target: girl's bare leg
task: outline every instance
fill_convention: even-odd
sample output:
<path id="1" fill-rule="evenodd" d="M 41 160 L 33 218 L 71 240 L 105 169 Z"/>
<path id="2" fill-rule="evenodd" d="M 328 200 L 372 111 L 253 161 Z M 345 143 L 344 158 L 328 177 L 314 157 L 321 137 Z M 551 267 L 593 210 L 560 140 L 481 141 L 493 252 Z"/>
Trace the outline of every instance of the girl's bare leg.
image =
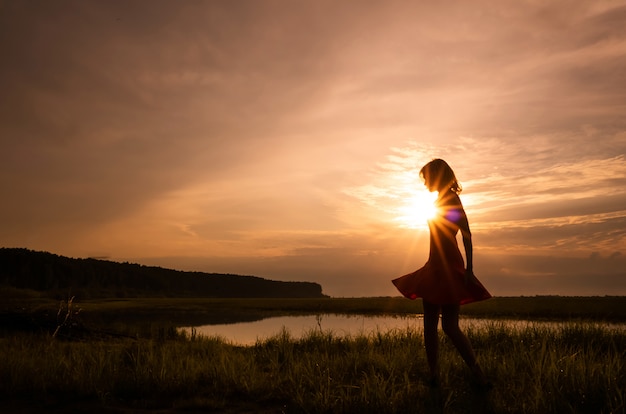
<path id="1" fill-rule="evenodd" d="M 470 368 L 476 379 L 481 386 L 487 386 L 488 382 L 480 366 L 477 362 L 475 354 L 469 341 L 465 334 L 460 329 L 458 324 L 459 316 L 459 305 L 442 305 L 442 328 L 459 352 L 463 359 Z"/>
<path id="2" fill-rule="evenodd" d="M 436 387 L 439 383 L 438 350 L 438 325 L 440 309 L 440 306 L 423 301 L 424 317 L 424 338 L 426 354 L 431 377 L 431 385 Z"/>

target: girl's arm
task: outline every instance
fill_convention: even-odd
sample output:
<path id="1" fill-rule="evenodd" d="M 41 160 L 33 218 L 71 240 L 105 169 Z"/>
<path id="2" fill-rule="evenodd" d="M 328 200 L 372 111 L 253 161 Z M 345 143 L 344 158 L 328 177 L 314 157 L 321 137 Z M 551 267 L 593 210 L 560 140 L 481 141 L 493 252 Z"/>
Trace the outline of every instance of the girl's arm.
<path id="1" fill-rule="evenodd" d="M 465 212 L 461 204 L 459 207 L 460 212 L 459 219 L 457 223 L 461 232 L 462 236 L 463 243 L 465 251 L 466 264 L 465 277 L 465 284 L 473 283 L 477 280 L 473 272 L 473 246 L 471 232 L 469 227 L 469 223 Z"/>
<path id="2" fill-rule="evenodd" d="M 446 213 L 446 218 L 457 226 L 461 232 L 465 251 L 466 266 L 465 277 L 466 282 L 476 279 L 473 273 L 473 249 L 472 238 L 468 220 L 465 211 L 458 195 L 454 193 L 447 193 L 450 194 L 446 204 L 450 210 Z"/>
<path id="3" fill-rule="evenodd" d="M 472 238 L 467 217 L 463 209 L 458 223 L 462 236 L 462 238 L 465 251 L 466 261 L 466 273 L 473 273 L 473 249 Z"/>

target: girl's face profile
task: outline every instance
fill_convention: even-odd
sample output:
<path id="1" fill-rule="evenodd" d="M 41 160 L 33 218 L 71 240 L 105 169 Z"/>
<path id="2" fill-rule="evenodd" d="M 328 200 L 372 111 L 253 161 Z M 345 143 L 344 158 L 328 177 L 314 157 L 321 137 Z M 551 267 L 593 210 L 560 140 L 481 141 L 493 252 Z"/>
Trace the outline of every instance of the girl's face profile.
<path id="1" fill-rule="evenodd" d="M 428 171 L 424 171 L 422 178 L 423 178 L 424 184 L 429 191 L 432 192 L 436 190 L 433 185 L 431 180 L 430 179 L 430 175 L 429 177 Z"/>

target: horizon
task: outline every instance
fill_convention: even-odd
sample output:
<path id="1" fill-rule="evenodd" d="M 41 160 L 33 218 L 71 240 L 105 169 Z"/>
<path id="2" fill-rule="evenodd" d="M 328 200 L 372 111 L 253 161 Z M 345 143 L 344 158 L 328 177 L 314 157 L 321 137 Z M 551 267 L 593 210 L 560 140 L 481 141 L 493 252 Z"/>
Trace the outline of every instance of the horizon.
<path id="1" fill-rule="evenodd" d="M 5 249 L 26 250 L 35 253 L 40 253 L 49 254 L 73 260 L 89 260 L 104 261 L 122 265 L 126 265 L 148 267 L 186 273 L 197 273 L 206 275 L 237 276 L 260 278 L 272 281 L 279 281 L 289 283 L 296 283 L 300 282 L 311 283 L 318 283 L 306 280 L 281 280 L 250 274 L 218 273 L 214 272 L 190 270 L 184 270 L 153 265 L 148 265 L 138 262 L 118 261 L 103 257 L 70 257 L 57 254 L 53 252 L 43 251 L 36 251 L 21 247 L 0 247 L 0 249 Z M 620 294 L 593 294 L 589 295 L 569 294 L 560 295 L 558 294 L 537 294 L 527 295 L 521 294 L 519 295 L 494 295 L 493 298 L 522 297 L 614 297 L 622 297 L 626 295 Z M 344 298 L 348 299 L 353 298 L 405 298 L 399 293 L 395 295 L 371 296 L 334 296 L 328 295 L 323 291 L 324 286 L 320 285 L 322 289 L 322 294 L 330 298 L 340 299 Z"/>
<path id="2" fill-rule="evenodd" d="M 429 239 L 425 210 L 430 198 L 418 175 L 420 167 L 435 157 L 447 160 L 463 187 L 461 195 L 473 235 L 475 274 L 494 296 L 566 295 L 571 296 L 626 295 L 626 96 L 623 92 L 626 81 L 626 2 L 596 1 L 540 3 L 490 0 L 425 4 L 393 0 L 382 3 L 307 1 L 296 4 L 282 2 L 191 2 L 112 3 L 99 1 L 6 3 L 0 6 L 0 49 L 6 57 L 0 65 L 0 151 L 4 156 L 0 168 L 0 244 L 79 258 L 95 256 L 185 271 L 254 275 L 274 280 L 316 282 L 331 297 L 397 296 L 392 279 L 420 268 L 428 258 Z"/>

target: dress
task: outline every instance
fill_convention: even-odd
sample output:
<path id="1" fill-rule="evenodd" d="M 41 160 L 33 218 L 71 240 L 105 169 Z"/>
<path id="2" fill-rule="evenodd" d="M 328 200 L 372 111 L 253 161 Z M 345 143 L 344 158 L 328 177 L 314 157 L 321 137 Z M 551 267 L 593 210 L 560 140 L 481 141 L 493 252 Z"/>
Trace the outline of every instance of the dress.
<path id="1" fill-rule="evenodd" d="M 465 283 L 465 270 L 464 261 L 458 246 L 456 236 L 459 230 L 459 226 L 465 226 L 469 229 L 466 216 L 460 200 L 456 193 L 449 191 L 439 197 L 436 204 L 438 215 L 428 222 L 430 231 L 430 252 L 428 261 L 424 266 L 416 271 L 392 280 L 397 289 L 406 297 L 410 299 L 422 298 L 429 303 L 438 304 L 465 304 L 490 298 L 492 296 L 477 279 L 472 280 Z"/>

